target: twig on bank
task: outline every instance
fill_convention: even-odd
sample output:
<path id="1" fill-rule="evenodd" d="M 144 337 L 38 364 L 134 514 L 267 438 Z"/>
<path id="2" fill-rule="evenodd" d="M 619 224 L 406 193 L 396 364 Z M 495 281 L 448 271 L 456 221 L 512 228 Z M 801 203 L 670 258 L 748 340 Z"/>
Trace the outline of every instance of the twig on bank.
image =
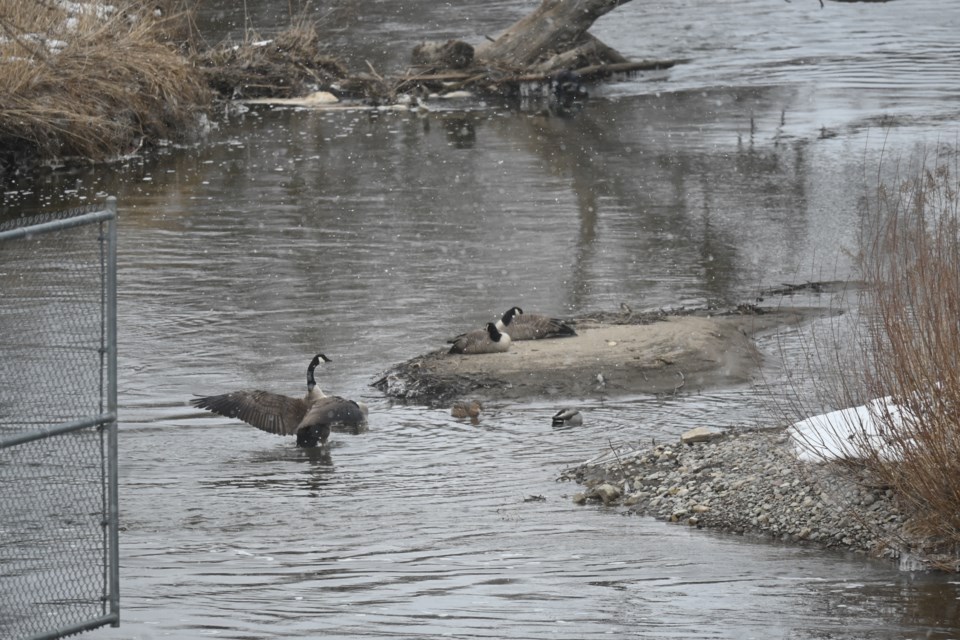
<path id="1" fill-rule="evenodd" d="M 630 488 L 628 477 L 625 468 L 624 468 L 620 457 L 618 453 L 612 444 L 612 442 L 608 437 L 608 444 L 611 450 L 614 454 L 616 458 L 622 474 L 624 482 L 624 493 L 628 492 Z"/>

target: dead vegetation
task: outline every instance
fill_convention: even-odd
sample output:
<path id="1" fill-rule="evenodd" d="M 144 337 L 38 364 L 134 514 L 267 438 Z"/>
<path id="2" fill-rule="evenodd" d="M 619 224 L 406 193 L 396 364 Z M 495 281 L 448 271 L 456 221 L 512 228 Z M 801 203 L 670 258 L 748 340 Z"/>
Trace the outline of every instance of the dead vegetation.
<path id="1" fill-rule="evenodd" d="M 870 406 L 869 419 L 851 416 L 843 423 L 827 427 L 826 439 L 848 443 L 856 458 L 841 462 L 855 475 L 868 478 L 872 486 L 892 489 L 907 520 L 900 546 L 928 566 L 960 572 L 960 321 L 960 203 L 957 172 L 939 157 L 931 168 L 923 159 L 907 178 L 898 177 L 893 184 L 878 179 L 876 188 L 864 198 L 864 231 L 858 261 L 864 282 L 854 313 L 845 315 L 846 324 L 834 326 L 832 339 L 814 338 L 816 345 L 808 348 L 812 371 L 821 373 L 820 399 L 834 407 Z M 946 154 L 957 164 L 956 150 Z"/>
<path id="2" fill-rule="evenodd" d="M 105 5 L 39 0 L 35 2 L 0 0 L 0 81 L 5 89 L 0 96 L 0 170 L 34 165 L 39 162 L 74 157 L 103 160 L 129 152 L 145 140 L 176 139 L 184 131 L 192 129 L 197 113 L 208 101 L 208 92 L 201 77 L 178 51 L 176 42 L 190 26 L 185 12 L 178 1 Z"/>
<path id="3" fill-rule="evenodd" d="M 315 23 L 301 16 L 286 29 L 269 38 L 263 38 L 251 32 L 239 43 L 226 42 L 198 54 L 196 58 L 209 86 L 223 99 L 280 98 L 299 97 L 318 90 L 327 89 L 334 85 L 343 86 L 342 93 L 349 93 L 351 89 L 346 66 L 326 53 Z"/>
<path id="4" fill-rule="evenodd" d="M 875 440 L 859 443 L 867 455 L 866 464 L 883 483 L 892 487 L 910 511 L 914 532 L 942 549 L 960 550 L 960 329 L 960 225 L 957 175 L 940 161 L 932 168 L 924 168 L 892 189 L 881 183 L 876 194 L 876 228 L 867 241 L 861 262 L 867 279 L 873 285 L 866 293 L 870 321 L 865 324 L 867 350 L 865 384 L 871 397 L 889 396 L 904 410 L 902 419 L 879 415 L 884 436 L 882 447 Z M 953 570 L 960 570 L 953 558 Z"/>

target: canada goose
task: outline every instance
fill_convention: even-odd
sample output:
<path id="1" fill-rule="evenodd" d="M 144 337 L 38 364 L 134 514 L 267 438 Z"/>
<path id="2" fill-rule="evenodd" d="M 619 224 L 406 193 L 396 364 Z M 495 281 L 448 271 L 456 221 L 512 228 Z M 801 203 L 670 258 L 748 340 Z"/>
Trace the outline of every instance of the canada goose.
<path id="1" fill-rule="evenodd" d="M 529 340 L 577 336 L 575 330 L 561 320 L 538 314 L 525 314 L 520 307 L 511 307 L 496 324 L 499 330 L 508 332 L 513 340 Z"/>
<path id="2" fill-rule="evenodd" d="M 479 416 L 482 409 L 482 405 L 478 400 L 473 400 L 469 402 L 455 402 L 451 410 L 451 416 L 458 419 L 462 419 L 469 418 L 472 424 L 479 424 Z"/>
<path id="3" fill-rule="evenodd" d="M 494 323 L 487 323 L 486 328 L 472 331 L 462 334 L 451 340 L 453 344 L 448 353 L 455 354 L 479 354 L 504 352 L 508 350 L 511 342 L 510 336 L 505 332 L 500 331 Z"/>
<path id="4" fill-rule="evenodd" d="M 366 426 L 367 406 L 335 396 L 326 396 L 316 384 L 314 371 L 321 361 L 330 362 L 329 358 L 323 354 L 317 354 L 307 368 L 307 392 L 304 398 L 300 399 L 260 390 L 244 390 L 220 395 L 197 398 L 190 401 L 192 405 L 226 417 L 239 419 L 262 430 L 279 435 L 297 435 L 297 447 L 312 447 L 325 444 L 332 427 L 349 427 L 355 429 Z"/>
<path id="5" fill-rule="evenodd" d="M 552 426 L 557 427 L 570 427 L 582 425 L 582 415 L 578 410 L 571 408 L 565 408 L 557 412 L 552 418 Z"/>

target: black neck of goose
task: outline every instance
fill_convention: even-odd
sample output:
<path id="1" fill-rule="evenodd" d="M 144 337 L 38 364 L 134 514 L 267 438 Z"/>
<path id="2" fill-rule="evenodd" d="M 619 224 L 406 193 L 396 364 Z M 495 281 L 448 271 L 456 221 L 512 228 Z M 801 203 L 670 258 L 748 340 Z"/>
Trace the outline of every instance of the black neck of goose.
<path id="1" fill-rule="evenodd" d="M 312 390 L 316 385 L 315 377 L 314 372 L 320 361 L 319 357 L 314 357 L 309 366 L 307 372 L 307 384 L 308 390 Z"/>
<path id="2" fill-rule="evenodd" d="M 501 319 L 501 321 L 505 327 L 509 327 L 510 323 L 514 320 L 515 315 L 524 313 L 519 307 L 513 307 L 506 312 L 505 312 Z"/>
<path id="3" fill-rule="evenodd" d="M 495 323 L 488 323 L 487 328 L 490 339 L 495 342 L 499 342 L 501 338 L 502 334 L 496 327 Z"/>

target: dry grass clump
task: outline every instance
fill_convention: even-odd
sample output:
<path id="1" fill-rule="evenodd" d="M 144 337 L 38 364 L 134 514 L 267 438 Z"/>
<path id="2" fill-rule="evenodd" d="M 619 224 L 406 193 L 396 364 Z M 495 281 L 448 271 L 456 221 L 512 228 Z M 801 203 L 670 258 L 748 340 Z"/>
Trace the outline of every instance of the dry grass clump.
<path id="1" fill-rule="evenodd" d="M 877 223 L 865 241 L 860 263 L 870 287 L 865 298 L 869 321 L 865 325 L 866 345 L 863 380 L 868 393 L 875 397 L 889 396 L 902 409 L 901 416 L 877 415 L 882 438 L 857 443 L 866 456 L 865 462 L 875 475 L 894 489 L 912 517 L 916 533 L 929 536 L 954 549 L 960 549 L 960 228 L 957 175 L 941 162 L 932 169 L 924 168 L 893 190 L 881 184 L 877 190 L 873 220 Z"/>
<path id="2" fill-rule="evenodd" d="M 143 141 L 178 137 L 178 133 L 193 127 L 197 111 L 208 103 L 208 93 L 198 72 L 185 61 L 169 38 L 181 35 L 189 23 L 186 12 L 162 13 L 181 8 L 177 0 L 158 2 L 130 1 L 108 5 L 50 0 L 0 0 L 0 83 L 5 89 L 0 95 L 0 148 L 4 149 L 0 167 L 75 156 L 101 161 L 121 154 Z"/>
<path id="3" fill-rule="evenodd" d="M 198 63 L 202 66 L 209 85 L 222 97 L 228 99 L 239 99 L 269 97 L 288 98 L 303 96 L 313 91 L 326 88 L 347 76 L 347 69 L 334 58 L 326 54 L 314 23 L 304 18 L 295 20 L 288 28 L 268 38 L 262 38 L 251 32 L 242 44 L 226 42 L 198 56 Z"/>

